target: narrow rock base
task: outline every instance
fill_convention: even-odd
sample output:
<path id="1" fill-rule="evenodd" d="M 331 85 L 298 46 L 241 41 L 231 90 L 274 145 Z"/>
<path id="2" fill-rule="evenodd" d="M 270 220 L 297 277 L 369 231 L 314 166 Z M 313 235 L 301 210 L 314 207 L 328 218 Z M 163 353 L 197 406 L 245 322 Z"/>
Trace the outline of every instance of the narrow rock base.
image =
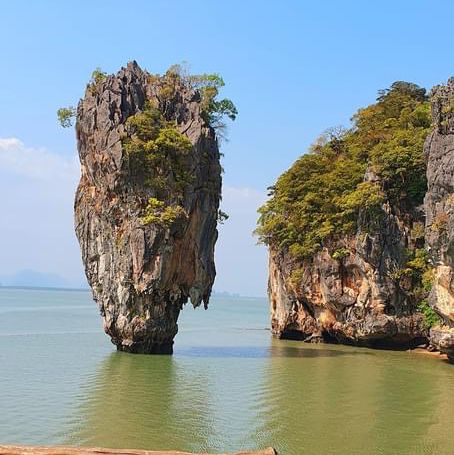
<path id="1" fill-rule="evenodd" d="M 122 343 L 117 344 L 117 350 L 119 351 L 137 354 L 142 354 L 165 355 L 173 355 L 173 341 L 171 341 L 166 343 L 158 344 L 154 342 L 148 342 L 140 343 L 136 342 L 129 345 L 121 344 Z"/>

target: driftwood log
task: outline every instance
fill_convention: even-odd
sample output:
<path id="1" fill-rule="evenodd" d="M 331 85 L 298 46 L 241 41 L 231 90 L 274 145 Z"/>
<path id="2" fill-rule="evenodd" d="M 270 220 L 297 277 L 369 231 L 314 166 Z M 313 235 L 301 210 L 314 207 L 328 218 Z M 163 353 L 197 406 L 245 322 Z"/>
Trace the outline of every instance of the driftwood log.
<path id="1" fill-rule="evenodd" d="M 137 450 L 111 449 L 103 448 L 67 447 L 61 447 L 57 446 L 53 447 L 29 446 L 16 446 L 8 445 L 6 446 L 0 446 L 0 455 L 209 455 L 207 454 L 199 454 L 177 451 L 159 451 Z M 277 452 L 272 448 L 267 448 L 262 450 L 247 452 L 240 452 L 232 455 L 277 455 Z M 217 454 L 220 455 L 230 455 L 228 454 Z"/>

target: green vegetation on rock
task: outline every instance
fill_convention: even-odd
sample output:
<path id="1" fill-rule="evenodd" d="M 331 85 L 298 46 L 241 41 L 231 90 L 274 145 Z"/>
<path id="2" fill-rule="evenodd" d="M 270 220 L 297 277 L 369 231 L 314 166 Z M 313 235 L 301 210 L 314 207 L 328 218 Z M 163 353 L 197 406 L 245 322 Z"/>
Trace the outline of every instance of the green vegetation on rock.
<path id="1" fill-rule="evenodd" d="M 147 199 L 142 218 L 143 224 L 158 224 L 167 228 L 176 220 L 185 215 L 182 205 L 186 188 L 194 179 L 189 155 L 193 146 L 189 138 L 178 130 L 174 116 L 173 108 L 180 102 L 181 94 L 188 91 L 194 91 L 195 99 L 199 101 L 202 119 L 221 136 L 225 125 L 223 121 L 225 117 L 235 121 L 238 111 L 230 99 L 218 99 L 219 91 L 225 84 L 221 76 L 214 74 L 191 75 L 183 65 L 174 65 L 162 76 L 149 74 L 148 81 L 153 86 L 157 98 L 147 101 L 141 111 L 127 118 L 122 143 L 127 159 L 126 173 L 139 184 L 138 188 L 144 188 L 154 196 Z M 91 95 L 96 95 L 102 87 L 101 83 L 109 76 L 99 68 L 95 68 L 87 87 Z M 76 114 L 76 108 L 71 106 L 57 110 L 58 120 L 63 127 L 71 127 Z M 218 221 L 222 224 L 229 216 L 219 210 Z"/>
<path id="2" fill-rule="evenodd" d="M 263 243 L 288 251 L 297 259 L 307 258 L 342 236 L 356 232 L 360 212 L 372 220 L 380 218 L 382 205 L 385 201 L 415 207 L 422 203 L 426 187 L 425 165 L 423 154 L 423 144 L 431 125 L 429 103 L 424 89 L 408 82 L 396 82 L 388 89 L 380 92 L 376 103 L 359 110 L 353 117 L 353 126 L 347 130 L 338 128 L 329 130 L 317 140 L 308 153 L 299 158 L 278 180 L 271 189 L 270 198 L 259 210 L 260 215 L 256 232 Z"/>
<path id="3" fill-rule="evenodd" d="M 57 117 L 60 124 L 63 128 L 67 128 L 72 126 L 73 125 L 73 121 L 76 115 L 76 108 L 72 106 L 68 106 L 70 107 L 59 108 L 57 111 Z"/>
<path id="4" fill-rule="evenodd" d="M 440 323 L 441 322 L 441 318 L 439 316 L 429 304 L 427 300 L 423 299 L 418 305 L 418 310 L 423 314 L 424 318 L 424 323 L 427 329 L 429 329 L 434 326 Z"/>
<path id="5" fill-rule="evenodd" d="M 67 128 L 73 126 L 73 123 L 76 116 L 77 110 L 74 106 L 69 106 L 57 109 L 57 117 L 58 121 L 63 128 Z M 94 94 L 96 93 L 96 88 L 99 83 L 103 81 L 107 78 L 107 73 L 103 72 L 99 67 L 92 72 L 90 82 L 88 83 L 88 87 L 91 93 Z"/>
<path id="6" fill-rule="evenodd" d="M 192 180 L 186 159 L 192 148 L 192 144 L 186 136 L 178 131 L 174 122 L 166 121 L 160 111 L 149 102 L 142 111 L 128 118 L 126 122 L 127 136 L 123 139 L 122 143 L 129 160 L 129 172 L 133 174 L 135 178 L 142 178 L 146 187 L 154 190 L 156 197 L 149 198 L 142 220 L 146 224 L 159 224 L 167 228 L 184 213 L 181 205 L 185 188 Z M 171 201 L 168 205 L 163 201 Z"/>
<path id="7" fill-rule="evenodd" d="M 238 113 L 237 108 L 231 100 L 226 98 L 219 100 L 217 99 L 220 89 L 226 85 L 223 79 L 218 73 L 194 75 L 189 74 L 188 69 L 183 65 L 172 65 L 166 73 L 161 82 L 162 83 L 160 93 L 162 97 L 167 98 L 174 96 L 177 85 L 183 85 L 196 91 L 200 94 L 201 100 L 202 117 L 210 126 L 218 130 L 224 129 L 225 125 L 223 118 L 228 117 L 231 121 L 235 120 Z"/>
<path id="8" fill-rule="evenodd" d="M 170 227 L 177 219 L 185 217 L 186 215 L 183 208 L 177 205 L 167 206 L 164 202 L 152 197 L 153 198 L 149 198 L 142 221 L 145 224 L 156 224 L 160 225 L 164 227 Z"/>
<path id="9" fill-rule="evenodd" d="M 90 83 L 95 85 L 103 81 L 107 78 L 107 73 L 102 71 L 101 68 L 97 67 L 92 73 Z"/>

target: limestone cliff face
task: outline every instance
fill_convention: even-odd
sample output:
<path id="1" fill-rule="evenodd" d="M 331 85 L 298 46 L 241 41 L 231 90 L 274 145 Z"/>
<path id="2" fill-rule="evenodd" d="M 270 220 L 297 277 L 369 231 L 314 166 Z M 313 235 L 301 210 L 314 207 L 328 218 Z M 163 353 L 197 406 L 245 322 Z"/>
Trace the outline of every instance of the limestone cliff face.
<path id="1" fill-rule="evenodd" d="M 190 297 L 193 306 L 208 305 L 212 285 L 215 277 L 214 248 L 217 237 L 217 221 L 221 184 L 221 170 L 217 143 L 214 131 L 202 118 L 200 94 L 183 84 L 177 84 L 170 95 L 163 96 L 162 78 L 151 75 L 132 62 L 117 73 L 87 88 L 85 96 L 78 105 L 76 125 L 78 148 L 81 165 L 81 177 L 75 200 L 75 226 L 87 277 L 102 316 L 105 330 L 119 350 L 143 353 L 171 353 L 180 310 Z M 168 226 L 155 223 L 144 224 L 143 214 L 148 200 L 156 196 L 156 189 L 147 183 L 147 176 L 131 166 L 131 159 L 125 151 L 124 140 L 130 136 L 126 120 L 144 109 L 147 103 L 156 107 L 165 119 L 190 140 L 192 147 L 179 164 L 191 178 L 184 185 L 179 202 L 184 214 Z M 159 178 L 171 187 L 175 183 L 175 172 L 171 169 L 159 169 Z M 170 203 L 173 196 L 169 194 L 166 201 Z"/>
<path id="2" fill-rule="evenodd" d="M 404 278 L 396 279 L 392 271 L 404 268 L 406 249 L 415 247 L 417 242 L 410 233 L 414 226 L 422 223 L 422 214 L 417 210 L 410 210 L 384 203 L 380 221 L 373 222 L 360 214 L 358 234 L 346 237 L 301 263 L 295 263 L 289 254 L 271 248 L 269 258 L 269 294 L 271 306 L 272 331 L 277 337 L 304 339 L 308 341 L 324 340 L 375 347 L 404 347 L 417 345 L 427 339 L 428 333 L 421 314 L 415 312 L 416 303 L 409 294 L 411 283 Z M 365 179 L 375 179 L 374 174 L 368 173 Z M 301 271 L 296 277 L 291 274 L 296 269 Z M 339 255 L 329 253 L 336 250 L 343 253 Z"/>
<path id="3" fill-rule="evenodd" d="M 428 189 L 425 199 L 426 223 L 426 241 L 431 253 L 435 268 L 434 282 L 430 296 L 430 303 L 443 320 L 442 324 L 431 329 L 431 342 L 443 352 L 447 353 L 450 360 L 454 363 L 454 79 L 450 79 L 446 86 L 435 87 L 432 92 L 432 111 L 434 130 L 426 140 L 425 149 L 427 164 Z"/>

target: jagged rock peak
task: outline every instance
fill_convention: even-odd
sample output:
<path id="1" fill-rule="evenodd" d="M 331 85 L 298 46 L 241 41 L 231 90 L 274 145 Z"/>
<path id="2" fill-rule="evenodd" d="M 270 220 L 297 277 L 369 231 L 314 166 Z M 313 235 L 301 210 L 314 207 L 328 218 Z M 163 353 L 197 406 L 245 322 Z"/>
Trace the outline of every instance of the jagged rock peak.
<path id="1" fill-rule="evenodd" d="M 215 275 L 214 248 L 217 237 L 217 220 L 221 187 L 220 156 L 215 132 L 205 117 L 200 92 L 175 72 L 163 76 L 153 75 L 141 69 L 137 62 L 131 61 L 117 73 L 109 76 L 101 73 L 88 85 L 84 97 L 78 104 L 76 127 L 78 149 L 81 165 L 81 177 L 75 200 L 75 225 L 87 277 L 103 319 L 105 330 L 119 350 L 146 353 L 171 353 L 180 309 L 190 299 L 195 308 L 202 303 L 207 307 Z"/>

